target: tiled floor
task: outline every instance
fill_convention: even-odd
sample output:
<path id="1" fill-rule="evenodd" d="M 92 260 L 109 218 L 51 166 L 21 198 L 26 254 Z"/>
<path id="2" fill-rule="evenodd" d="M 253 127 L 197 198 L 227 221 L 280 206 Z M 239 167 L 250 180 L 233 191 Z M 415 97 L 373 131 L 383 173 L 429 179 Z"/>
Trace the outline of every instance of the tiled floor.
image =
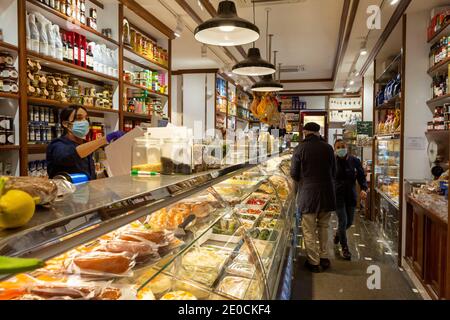
<path id="1" fill-rule="evenodd" d="M 340 255 L 340 246 L 333 245 L 333 236 L 337 223 L 335 214 L 331 220 L 329 250 L 332 266 L 329 270 L 319 274 L 311 274 L 303 265 L 305 261 L 302 238 L 300 240 L 299 255 L 296 262 L 292 299 L 297 300 L 327 300 L 331 299 L 346 300 L 373 300 L 422 299 L 403 269 L 399 269 L 393 257 L 396 253 L 392 251 L 390 243 L 379 237 L 379 231 L 373 223 L 367 221 L 356 214 L 354 226 L 348 231 L 349 239 L 349 246 L 352 253 L 352 261 L 344 261 Z M 380 271 L 380 289 L 375 288 L 369 289 L 368 283 L 374 285 L 373 278 L 368 279 L 372 274 L 374 269 Z"/>

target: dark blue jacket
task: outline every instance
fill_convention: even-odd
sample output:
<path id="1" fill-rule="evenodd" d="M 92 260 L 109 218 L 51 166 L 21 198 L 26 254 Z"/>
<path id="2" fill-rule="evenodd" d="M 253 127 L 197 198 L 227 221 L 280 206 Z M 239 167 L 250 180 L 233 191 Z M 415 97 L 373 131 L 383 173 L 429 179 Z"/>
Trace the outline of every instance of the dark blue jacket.
<path id="1" fill-rule="evenodd" d="M 356 181 L 358 181 L 361 189 L 365 191 L 368 189 L 365 173 L 360 160 L 353 156 L 350 155 L 343 159 L 336 156 L 337 171 L 336 176 L 336 188 L 337 204 L 339 208 L 345 204 L 349 206 L 356 206 L 357 199 L 356 188 Z"/>
<path id="2" fill-rule="evenodd" d="M 295 148 L 292 160 L 290 174 L 294 181 L 298 182 L 298 207 L 302 214 L 329 212 L 336 210 L 336 199 L 335 194 L 334 181 L 336 170 L 336 163 L 333 148 L 321 138 L 314 135 L 309 135 Z"/>
<path id="3" fill-rule="evenodd" d="M 80 158 L 76 150 L 77 144 L 63 135 L 62 137 L 52 140 L 47 149 L 47 171 L 50 179 L 51 178 L 60 173 L 83 173 L 87 175 L 90 181 L 96 179 L 96 175 L 95 166 L 92 154 L 84 158 Z"/>

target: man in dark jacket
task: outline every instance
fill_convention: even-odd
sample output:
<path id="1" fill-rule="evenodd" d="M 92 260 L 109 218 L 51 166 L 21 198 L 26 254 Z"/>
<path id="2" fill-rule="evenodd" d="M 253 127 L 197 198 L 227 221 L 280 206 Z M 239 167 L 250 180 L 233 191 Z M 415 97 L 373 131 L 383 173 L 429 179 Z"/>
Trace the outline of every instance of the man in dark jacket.
<path id="1" fill-rule="evenodd" d="M 361 191 L 360 196 L 362 200 L 366 200 L 368 187 L 364 170 L 359 159 L 348 154 L 347 148 L 345 142 L 339 138 L 335 143 L 335 148 L 337 165 L 336 184 L 337 206 L 336 215 L 337 213 L 339 224 L 338 222 L 339 227 L 333 243 L 337 244 L 340 242 L 342 249 L 342 255 L 345 260 L 351 260 L 351 254 L 348 247 L 346 231 L 352 226 L 354 218 L 355 208 L 357 204 L 356 181 L 359 183 Z"/>
<path id="2" fill-rule="evenodd" d="M 311 272 L 319 272 L 330 267 L 330 263 L 327 246 L 328 242 L 328 231 L 331 212 L 336 210 L 336 199 L 334 183 L 336 172 L 336 163 L 333 148 L 320 137 L 320 126 L 315 123 L 309 123 L 304 126 L 305 139 L 302 142 L 295 150 L 292 158 L 291 171 L 291 176 L 298 184 L 298 197 L 297 195 L 298 208 L 301 212 L 302 216 L 302 226 L 307 256 L 307 260 L 305 265 Z M 316 230 L 318 234 L 317 238 Z"/>

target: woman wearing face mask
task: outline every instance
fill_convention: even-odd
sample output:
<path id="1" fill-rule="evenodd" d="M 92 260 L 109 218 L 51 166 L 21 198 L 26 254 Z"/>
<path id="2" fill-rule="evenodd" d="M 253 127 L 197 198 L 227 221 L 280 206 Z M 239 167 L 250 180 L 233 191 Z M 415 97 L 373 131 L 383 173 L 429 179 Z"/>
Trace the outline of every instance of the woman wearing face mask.
<path id="1" fill-rule="evenodd" d="M 335 236 L 334 241 L 335 244 L 341 243 L 343 259 L 351 260 L 351 254 L 348 247 L 347 236 L 346 232 L 353 224 L 355 209 L 357 203 L 356 180 L 360 186 L 361 190 L 360 196 L 362 200 L 365 200 L 367 196 L 367 190 L 368 188 L 364 170 L 359 159 L 348 154 L 344 141 L 339 139 L 335 141 L 336 165 L 337 169 L 336 174 L 336 195 L 337 207 L 336 211 L 339 223 L 338 230 Z"/>
<path id="2" fill-rule="evenodd" d="M 60 119 L 64 132 L 63 136 L 52 140 L 47 150 L 47 159 L 48 165 L 47 170 L 50 179 L 61 173 L 83 173 L 87 175 L 90 181 L 96 179 L 96 175 L 94 161 L 92 155 L 95 151 L 109 143 L 121 137 L 124 133 L 120 131 L 113 132 L 102 138 L 85 143 L 85 139 L 90 129 L 87 110 L 79 106 L 72 106 L 65 109 L 61 112 Z"/>

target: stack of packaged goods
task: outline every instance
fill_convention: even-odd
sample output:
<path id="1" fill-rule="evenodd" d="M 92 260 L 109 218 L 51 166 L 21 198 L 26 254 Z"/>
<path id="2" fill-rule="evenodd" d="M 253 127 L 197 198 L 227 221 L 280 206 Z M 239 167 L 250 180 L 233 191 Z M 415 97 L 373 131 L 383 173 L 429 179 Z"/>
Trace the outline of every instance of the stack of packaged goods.
<path id="1" fill-rule="evenodd" d="M 0 92 L 11 93 L 19 93 L 18 82 L 18 73 L 16 68 L 14 65 L 14 58 L 10 53 L 6 52 L 0 52 Z"/>
<path id="2" fill-rule="evenodd" d="M 15 143 L 14 126 L 14 118 L 10 116 L 0 114 L 0 146 L 3 145 L 14 145 Z"/>

